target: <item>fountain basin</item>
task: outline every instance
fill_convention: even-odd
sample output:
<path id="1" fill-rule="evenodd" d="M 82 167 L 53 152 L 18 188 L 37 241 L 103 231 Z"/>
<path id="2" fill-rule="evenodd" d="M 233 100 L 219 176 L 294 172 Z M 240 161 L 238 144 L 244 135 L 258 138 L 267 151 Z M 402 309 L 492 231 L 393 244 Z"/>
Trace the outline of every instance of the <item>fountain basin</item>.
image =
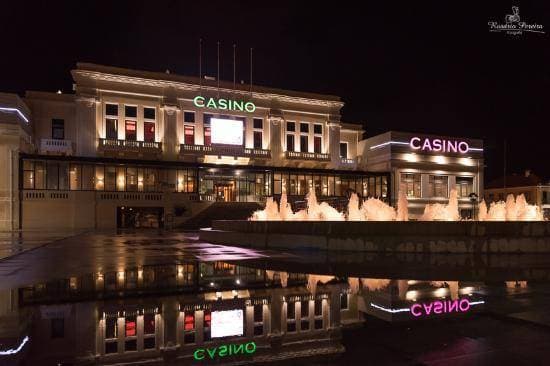
<path id="1" fill-rule="evenodd" d="M 200 240 L 221 244 L 268 249 L 314 249 L 336 251 L 346 251 L 428 253 L 550 253 L 550 221 L 515 222 L 467 221 L 452 222 L 434 221 L 430 222 L 410 221 L 399 222 L 389 221 L 346 222 L 342 221 L 251 221 L 222 220 L 213 222 L 212 228 L 200 230 Z"/>

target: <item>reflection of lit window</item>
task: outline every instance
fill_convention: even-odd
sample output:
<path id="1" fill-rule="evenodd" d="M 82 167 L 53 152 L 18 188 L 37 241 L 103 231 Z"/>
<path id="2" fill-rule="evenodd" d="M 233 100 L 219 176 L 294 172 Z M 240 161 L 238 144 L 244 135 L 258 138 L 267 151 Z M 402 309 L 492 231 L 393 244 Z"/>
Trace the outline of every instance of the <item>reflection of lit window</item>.
<path id="1" fill-rule="evenodd" d="M 187 313 L 186 311 L 184 318 L 184 343 L 186 344 L 195 343 L 195 319 L 194 312 L 191 312 Z"/>
<path id="2" fill-rule="evenodd" d="M 125 326 L 125 336 L 127 337 L 136 336 L 136 317 L 134 316 L 129 316 L 131 317 L 126 317 Z"/>
<path id="3" fill-rule="evenodd" d="M 211 312 L 210 310 L 206 310 L 204 311 L 203 322 L 203 329 L 204 341 L 208 341 L 211 340 Z"/>
<path id="4" fill-rule="evenodd" d="M 118 353 L 118 343 L 117 339 L 118 337 L 118 333 L 117 318 L 114 316 L 108 316 L 105 320 L 105 354 Z"/>

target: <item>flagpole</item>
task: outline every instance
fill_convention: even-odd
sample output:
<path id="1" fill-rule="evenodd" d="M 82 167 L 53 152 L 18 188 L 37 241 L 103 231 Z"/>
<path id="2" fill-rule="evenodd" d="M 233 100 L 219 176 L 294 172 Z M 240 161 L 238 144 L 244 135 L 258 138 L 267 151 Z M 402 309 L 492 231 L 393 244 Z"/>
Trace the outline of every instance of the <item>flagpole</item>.
<path id="1" fill-rule="evenodd" d="M 202 38 L 199 38 L 199 95 L 202 95 Z"/>
<path id="2" fill-rule="evenodd" d="M 217 89 L 218 87 L 217 95 L 219 99 L 220 87 L 220 43 L 218 40 L 217 45 Z"/>

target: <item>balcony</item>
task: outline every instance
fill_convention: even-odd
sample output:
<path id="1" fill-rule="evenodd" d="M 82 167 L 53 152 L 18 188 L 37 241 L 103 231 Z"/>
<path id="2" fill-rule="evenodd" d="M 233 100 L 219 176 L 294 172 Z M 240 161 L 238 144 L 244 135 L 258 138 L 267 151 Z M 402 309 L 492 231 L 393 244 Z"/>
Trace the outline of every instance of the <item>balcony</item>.
<path id="1" fill-rule="evenodd" d="M 156 155 L 162 152 L 162 142 L 154 142 L 136 141 L 128 140 L 108 139 L 100 138 L 99 141 L 98 151 L 103 152 L 106 154 L 118 154 L 123 155 L 128 154 L 132 155 L 133 154 L 140 155 L 149 154 Z"/>
<path id="2" fill-rule="evenodd" d="M 321 153 L 303 152 L 287 151 L 285 153 L 285 157 L 286 159 L 295 160 L 309 160 L 316 161 L 329 162 L 330 160 L 330 156 L 329 154 Z"/>
<path id="3" fill-rule="evenodd" d="M 341 166 L 347 168 L 353 168 L 356 166 L 357 160 L 356 158 L 341 158 L 340 161 Z"/>
<path id="4" fill-rule="evenodd" d="M 49 155 L 73 155 L 73 148 L 71 140 L 51 139 L 41 139 L 40 144 L 40 154 Z"/>
<path id="5" fill-rule="evenodd" d="M 206 155 L 225 156 L 242 157 L 258 159 L 267 159 L 271 158 L 271 151 L 263 149 L 246 148 L 242 146 L 222 145 L 212 145 L 208 146 L 204 145 L 194 145 L 180 144 L 180 155 L 185 155 L 202 156 Z"/>

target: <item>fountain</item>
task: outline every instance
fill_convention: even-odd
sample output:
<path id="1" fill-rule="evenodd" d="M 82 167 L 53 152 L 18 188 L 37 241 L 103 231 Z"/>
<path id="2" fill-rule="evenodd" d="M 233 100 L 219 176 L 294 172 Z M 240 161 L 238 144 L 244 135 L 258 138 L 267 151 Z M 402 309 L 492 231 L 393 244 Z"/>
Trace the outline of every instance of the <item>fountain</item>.
<path id="1" fill-rule="evenodd" d="M 479 207 L 478 221 L 543 221 L 543 215 L 540 206 L 528 204 L 523 193 L 515 197 L 512 193 L 507 196 L 506 202 L 502 201 L 490 203 L 489 210 L 483 200 Z"/>
<path id="2" fill-rule="evenodd" d="M 434 203 L 436 204 L 427 204 L 425 207 L 424 212 L 419 221 L 458 221 L 460 218 L 458 207 L 458 197 L 456 189 L 452 189 L 450 192 L 450 196 L 448 204 Z"/>

